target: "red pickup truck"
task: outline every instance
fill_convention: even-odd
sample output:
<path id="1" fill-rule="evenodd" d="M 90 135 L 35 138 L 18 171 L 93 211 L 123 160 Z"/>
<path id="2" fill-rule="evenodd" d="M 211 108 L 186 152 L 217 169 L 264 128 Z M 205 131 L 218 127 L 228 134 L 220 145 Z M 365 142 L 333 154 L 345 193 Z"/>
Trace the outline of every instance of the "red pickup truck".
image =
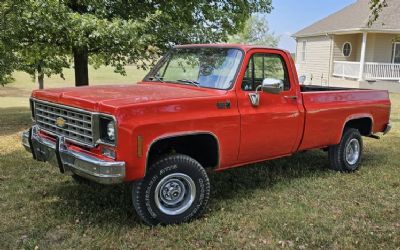
<path id="1" fill-rule="evenodd" d="M 176 46 L 160 60 L 145 78 L 137 84 L 35 90 L 30 98 L 34 127 L 23 133 L 22 143 L 36 160 L 52 162 L 63 173 L 71 174 L 75 179 L 85 179 L 106 184 L 131 182 L 133 205 L 138 215 L 146 224 L 171 224 L 185 222 L 200 216 L 203 212 L 209 199 L 210 185 L 205 168 L 219 171 L 248 164 L 291 155 L 297 152 L 313 149 L 324 149 L 328 152 L 331 169 L 349 173 L 359 168 L 363 147 L 362 136 L 378 138 L 377 132 L 387 133 L 390 129 L 389 121 L 391 105 L 387 91 L 312 86 L 300 84 L 291 55 L 286 51 L 256 46 L 218 44 L 214 45 L 192 45 Z"/>

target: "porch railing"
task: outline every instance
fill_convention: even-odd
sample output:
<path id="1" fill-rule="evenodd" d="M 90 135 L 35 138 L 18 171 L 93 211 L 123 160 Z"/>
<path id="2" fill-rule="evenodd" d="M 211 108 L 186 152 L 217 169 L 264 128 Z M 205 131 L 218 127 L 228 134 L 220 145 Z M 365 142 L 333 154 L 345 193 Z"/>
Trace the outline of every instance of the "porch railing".
<path id="1" fill-rule="evenodd" d="M 358 62 L 338 61 L 334 61 L 334 65 L 333 74 L 334 76 L 352 78 L 358 78 L 359 76 L 360 67 L 360 63 Z"/>
<path id="2" fill-rule="evenodd" d="M 364 68 L 363 77 L 367 80 L 400 80 L 400 64 L 382 63 L 366 62 Z M 351 78 L 358 79 L 360 70 L 360 62 L 338 61 L 334 61 L 333 76 Z"/>
<path id="3" fill-rule="evenodd" d="M 364 74 L 364 78 L 368 80 L 370 79 L 389 80 L 400 80 L 400 64 L 379 63 L 369 63 L 369 62 L 365 64 Z"/>

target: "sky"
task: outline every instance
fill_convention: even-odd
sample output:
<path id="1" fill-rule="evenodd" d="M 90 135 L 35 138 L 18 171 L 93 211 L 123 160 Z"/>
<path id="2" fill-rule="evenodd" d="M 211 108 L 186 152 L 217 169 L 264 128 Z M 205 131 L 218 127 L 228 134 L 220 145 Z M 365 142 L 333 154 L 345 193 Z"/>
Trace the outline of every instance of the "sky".
<path id="1" fill-rule="evenodd" d="M 295 52 L 296 41 L 291 36 L 291 35 L 321 19 L 322 19 L 335 12 L 357 1 L 355 0 L 282 0 L 273 0 L 272 3 L 274 9 L 272 11 L 267 17 L 269 25 L 270 31 L 275 33 L 280 39 L 279 47 L 290 51 Z"/>

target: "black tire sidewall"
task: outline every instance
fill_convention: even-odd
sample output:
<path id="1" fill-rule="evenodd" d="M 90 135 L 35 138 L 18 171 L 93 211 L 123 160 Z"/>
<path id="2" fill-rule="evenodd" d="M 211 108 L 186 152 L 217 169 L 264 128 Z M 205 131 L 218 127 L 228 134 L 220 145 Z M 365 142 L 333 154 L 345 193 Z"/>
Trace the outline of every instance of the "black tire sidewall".
<path id="1" fill-rule="evenodd" d="M 363 143 L 362 138 L 358 130 L 354 129 L 348 129 L 345 133 L 342 140 L 340 150 L 340 158 L 342 162 L 343 170 L 343 171 L 350 172 L 356 171 L 359 168 L 363 150 Z M 346 148 L 348 144 L 352 139 L 357 139 L 359 143 L 360 149 L 359 156 L 357 160 L 354 164 L 349 164 L 346 160 Z"/>
<path id="2" fill-rule="evenodd" d="M 141 216 L 147 224 L 155 225 L 160 224 L 176 224 L 189 221 L 199 216 L 203 212 L 208 201 L 210 185 L 207 175 L 205 171 L 198 162 L 187 156 L 183 155 L 173 155 L 156 162 L 149 170 L 145 179 L 141 181 L 139 193 L 134 187 L 133 191 L 139 197 L 136 197 L 138 203 L 133 205 L 141 211 L 140 217 Z M 162 212 L 157 206 L 155 202 L 155 190 L 159 182 L 165 177 L 175 173 L 181 173 L 190 177 L 196 185 L 196 193 L 194 201 L 186 211 L 178 215 L 169 215 Z"/>

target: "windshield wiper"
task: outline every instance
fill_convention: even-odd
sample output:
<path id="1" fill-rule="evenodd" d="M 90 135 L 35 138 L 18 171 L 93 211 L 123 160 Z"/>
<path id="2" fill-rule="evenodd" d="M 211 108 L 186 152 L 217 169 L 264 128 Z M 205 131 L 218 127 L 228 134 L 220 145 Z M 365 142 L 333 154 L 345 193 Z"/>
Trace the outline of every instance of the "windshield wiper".
<path id="1" fill-rule="evenodd" d="M 163 77 L 161 77 L 158 75 L 153 75 L 155 76 L 151 76 L 148 78 L 151 82 L 152 81 L 156 80 L 163 83 L 164 82 Z"/>
<path id="2" fill-rule="evenodd" d="M 178 81 L 177 79 L 177 82 L 181 82 L 186 83 L 193 85 L 197 87 L 200 87 L 200 83 L 194 80 L 183 79 L 179 79 Z"/>

